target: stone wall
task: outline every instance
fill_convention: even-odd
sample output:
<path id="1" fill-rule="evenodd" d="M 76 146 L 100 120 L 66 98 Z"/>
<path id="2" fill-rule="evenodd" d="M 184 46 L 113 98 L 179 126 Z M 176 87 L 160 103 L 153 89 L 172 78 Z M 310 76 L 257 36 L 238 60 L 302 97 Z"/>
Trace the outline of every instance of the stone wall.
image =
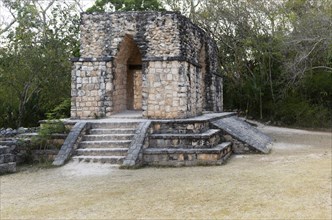
<path id="1" fill-rule="evenodd" d="M 110 115 L 128 109 L 142 110 L 145 118 L 185 118 L 200 115 L 204 111 L 222 112 L 222 79 L 218 74 L 217 47 L 213 40 L 202 30 L 180 14 L 171 12 L 118 12 L 116 13 L 91 14 L 83 13 L 80 26 L 81 34 L 81 57 L 73 59 L 74 64 L 72 76 L 72 118 L 90 118 Z M 133 74 L 132 69 L 139 70 Z"/>
<path id="2" fill-rule="evenodd" d="M 133 80 L 133 93 L 134 97 L 133 109 L 136 110 L 141 110 L 142 108 L 142 71 L 140 70 L 134 70 L 130 72 L 132 74 L 134 79 Z"/>
<path id="3" fill-rule="evenodd" d="M 14 153 L 13 155 L 9 146 L 1 146 L 0 144 L 0 175 L 3 174 L 7 173 L 11 173 L 16 172 L 16 163 L 15 157 Z"/>
<path id="4" fill-rule="evenodd" d="M 158 118 L 167 118 L 186 117 L 187 111 L 187 89 L 185 85 L 186 77 L 184 72 L 179 72 L 179 68 L 181 67 L 181 63 L 177 61 L 156 61 L 150 62 L 145 74 L 146 80 L 143 80 L 143 116 L 147 117 Z"/>
<path id="5" fill-rule="evenodd" d="M 111 82 L 112 78 L 111 71 L 112 66 L 110 62 L 85 60 L 80 60 L 79 62 L 75 62 L 72 74 L 71 94 L 72 98 L 71 105 L 71 116 L 75 118 L 79 117 L 84 118 L 101 117 L 107 115 L 106 113 L 112 111 L 111 105 L 111 101 L 109 93 L 112 91 L 113 84 Z"/>

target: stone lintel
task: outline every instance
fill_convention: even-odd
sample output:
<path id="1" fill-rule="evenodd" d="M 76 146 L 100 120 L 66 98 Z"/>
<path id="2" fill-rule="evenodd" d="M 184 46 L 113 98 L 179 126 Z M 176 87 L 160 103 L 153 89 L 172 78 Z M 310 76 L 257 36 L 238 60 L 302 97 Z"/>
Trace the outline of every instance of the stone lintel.
<path id="1" fill-rule="evenodd" d="M 161 57 L 146 57 L 142 58 L 142 62 L 146 62 L 163 61 L 185 61 L 197 67 L 201 68 L 202 66 L 198 63 L 193 60 L 188 58 L 184 56 L 174 56 L 166 57 L 168 56 L 163 56 Z"/>
<path id="2" fill-rule="evenodd" d="M 180 119 L 155 119 L 151 120 L 153 124 L 170 124 L 175 123 L 179 124 L 196 123 L 211 121 L 238 115 L 234 112 L 220 112 L 218 113 L 209 113 L 201 115 L 202 116 L 191 117 Z"/>
<path id="3" fill-rule="evenodd" d="M 70 61 L 75 62 L 108 62 L 113 60 L 113 57 L 73 57 L 75 58 L 71 58 Z"/>

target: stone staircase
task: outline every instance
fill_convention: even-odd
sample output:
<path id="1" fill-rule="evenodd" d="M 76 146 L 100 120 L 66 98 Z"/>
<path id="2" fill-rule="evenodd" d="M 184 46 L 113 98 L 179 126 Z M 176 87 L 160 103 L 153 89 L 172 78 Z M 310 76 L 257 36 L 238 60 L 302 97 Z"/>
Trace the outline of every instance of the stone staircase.
<path id="1" fill-rule="evenodd" d="M 154 122 L 149 134 L 148 147 L 143 151 L 145 165 L 164 166 L 183 166 L 206 165 L 218 165 L 224 163 L 231 154 L 232 152 L 232 142 L 226 142 L 222 139 L 221 130 L 219 129 L 213 129 L 209 127 L 209 123 L 206 121 L 199 121 L 165 122 L 159 121 L 161 122 Z"/>
<path id="2" fill-rule="evenodd" d="M 129 146 L 131 142 L 137 127 L 139 123 L 135 122 L 114 122 L 112 123 L 91 123 L 90 128 L 82 138 L 74 155 L 76 155 L 71 158 L 75 161 L 94 162 L 116 164 L 121 165 L 123 161 L 127 155 Z"/>
<path id="3" fill-rule="evenodd" d="M 106 120 L 82 121 L 75 122 L 74 125 L 54 161 L 52 165 L 61 166 L 71 158 L 77 161 L 108 163 L 120 165 L 125 168 L 134 168 L 142 166 L 184 166 L 207 165 L 219 165 L 224 163 L 233 153 L 237 154 L 248 153 L 269 153 L 272 139 L 236 117 L 234 113 L 207 113 L 204 115 L 192 118 L 184 119 L 151 120 L 136 118 L 131 119 L 119 117 Z"/>

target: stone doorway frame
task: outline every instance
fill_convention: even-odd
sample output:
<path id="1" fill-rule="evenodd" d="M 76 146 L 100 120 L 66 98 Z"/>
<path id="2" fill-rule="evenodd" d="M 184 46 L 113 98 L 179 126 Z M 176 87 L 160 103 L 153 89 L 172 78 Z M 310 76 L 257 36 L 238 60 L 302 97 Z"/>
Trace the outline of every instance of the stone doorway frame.
<path id="1" fill-rule="evenodd" d="M 142 95 L 143 73 L 144 71 L 142 63 L 142 54 L 132 35 L 126 34 L 119 45 L 119 49 L 113 61 L 114 69 L 113 74 L 113 82 L 114 88 L 112 92 L 113 106 L 113 113 L 117 113 L 122 112 L 128 110 L 142 110 Z"/>

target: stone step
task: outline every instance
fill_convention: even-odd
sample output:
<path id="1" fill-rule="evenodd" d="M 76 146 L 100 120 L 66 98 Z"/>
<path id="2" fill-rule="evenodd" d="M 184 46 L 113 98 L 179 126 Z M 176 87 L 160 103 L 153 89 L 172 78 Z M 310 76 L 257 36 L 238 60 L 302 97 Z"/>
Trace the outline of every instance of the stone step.
<path id="1" fill-rule="evenodd" d="M 151 147 L 144 149 L 144 154 L 163 154 L 168 153 L 166 154 L 181 153 L 197 154 L 204 153 L 214 154 L 219 153 L 226 153 L 230 151 L 231 149 L 231 142 L 224 142 L 220 144 L 219 143 L 216 147 L 210 148 L 159 148 Z"/>
<path id="2" fill-rule="evenodd" d="M 0 140 L 0 145 L 5 146 L 9 146 L 16 143 L 14 142 L 16 141 L 8 140 Z"/>
<path id="3" fill-rule="evenodd" d="M 204 132 L 209 129 L 209 123 L 207 120 L 203 121 L 189 120 L 183 119 L 185 120 L 155 120 L 152 125 L 151 129 L 153 134 L 196 134 Z"/>
<path id="4" fill-rule="evenodd" d="M 122 164 L 124 159 L 125 159 L 125 156 L 75 156 L 71 158 L 75 161 L 82 162 L 87 162 L 104 163 L 117 164 L 121 165 Z"/>
<path id="5" fill-rule="evenodd" d="M 113 123 L 107 122 L 101 122 L 99 123 L 91 123 L 91 129 L 96 129 L 100 128 L 105 129 L 114 129 L 127 128 L 132 129 L 136 128 L 139 124 L 138 122 L 111 122 Z"/>
<path id="6" fill-rule="evenodd" d="M 271 148 L 271 144 L 273 140 L 268 136 L 263 133 L 256 128 L 247 123 L 243 120 L 235 116 L 231 116 L 233 117 L 228 117 L 213 121 L 211 124 L 218 128 L 222 130 L 230 137 L 226 139 L 234 139 L 241 142 L 245 144 L 250 147 L 246 147 L 242 144 L 234 148 L 235 153 L 243 153 L 256 152 L 258 151 L 266 154 L 270 152 Z"/>
<path id="7" fill-rule="evenodd" d="M 132 134 L 100 134 L 96 135 L 84 135 L 83 140 L 86 141 L 94 141 L 111 140 L 130 140 L 132 139 L 134 135 Z"/>
<path id="8" fill-rule="evenodd" d="M 196 134 L 177 134 L 179 133 L 171 134 L 168 133 L 164 134 L 151 134 L 149 137 L 149 146 L 153 146 L 157 148 L 210 148 L 215 146 L 220 143 L 221 140 L 220 135 L 220 130 L 218 129 L 210 129 L 202 133 Z"/>
<path id="9" fill-rule="evenodd" d="M 77 149 L 76 151 L 76 155 L 79 156 L 126 156 L 128 152 L 128 148 L 87 148 L 83 149 Z"/>
<path id="10" fill-rule="evenodd" d="M 89 132 L 89 134 L 134 134 L 136 130 L 135 128 L 121 128 L 107 129 L 97 128 L 95 129 L 91 129 Z"/>
<path id="11" fill-rule="evenodd" d="M 190 148 L 192 149 L 184 148 L 173 149 L 171 148 L 149 148 L 145 149 L 143 153 L 144 161 L 146 165 L 165 166 L 183 166 L 206 165 L 219 165 L 225 162 L 232 153 L 232 142 L 225 142 L 220 144 L 213 148 Z"/>
<path id="12" fill-rule="evenodd" d="M 128 148 L 131 142 L 131 140 L 117 140 L 111 141 L 107 140 L 109 141 L 84 141 L 80 142 L 79 147 L 80 148 Z"/>

